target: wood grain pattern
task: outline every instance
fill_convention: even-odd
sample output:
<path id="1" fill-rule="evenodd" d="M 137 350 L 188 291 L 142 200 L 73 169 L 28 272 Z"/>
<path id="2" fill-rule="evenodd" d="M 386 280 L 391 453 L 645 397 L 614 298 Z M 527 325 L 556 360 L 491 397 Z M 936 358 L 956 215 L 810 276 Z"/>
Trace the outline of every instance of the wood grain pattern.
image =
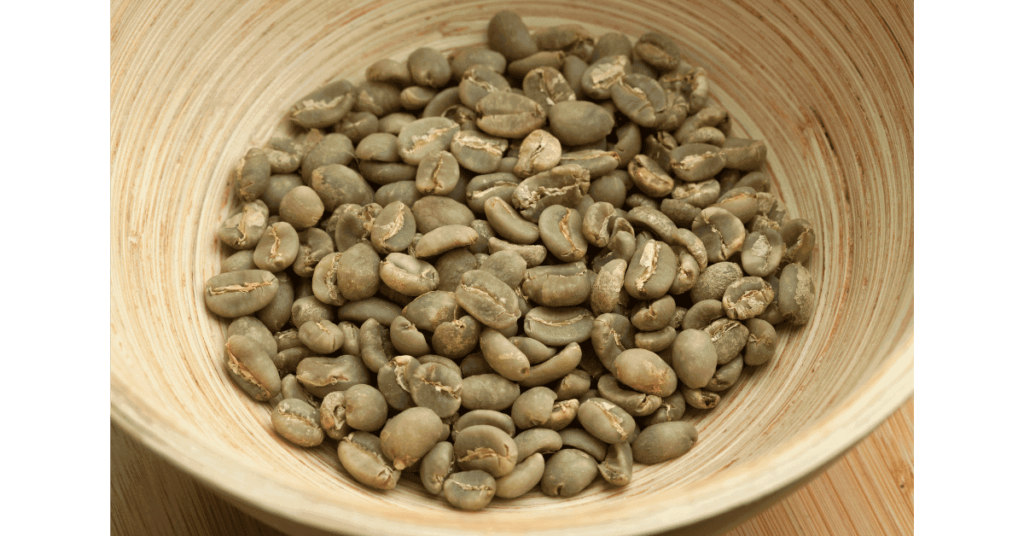
<path id="1" fill-rule="evenodd" d="M 912 534 L 914 518 L 913 398 L 821 476 L 730 532 L 724 536 L 781 536 L 829 534 L 835 536 L 897 535 Z M 279 536 L 283 533 L 244 514 L 184 473 L 158 457 L 113 425 L 111 431 L 112 473 L 112 536 L 147 534 L 154 536 Z"/>
<path id="2" fill-rule="evenodd" d="M 690 414 L 701 439 L 687 456 L 655 467 L 640 467 L 625 490 L 596 485 L 571 500 L 553 500 L 535 492 L 477 513 L 454 512 L 411 481 L 386 494 L 370 492 L 344 475 L 329 444 L 307 452 L 291 448 L 270 431 L 268 407 L 248 400 L 227 378 L 222 361 L 224 324 L 206 311 L 200 290 L 225 256 L 213 231 L 230 210 L 228 171 L 249 146 L 263 144 L 291 102 L 335 76 L 356 79 L 369 63 L 382 56 L 399 59 L 423 44 L 445 49 L 481 41 L 487 20 L 504 2 L 305 2 L 298 0 L 223 2 L 165 2 L 125 0 L 112 4 L 111 45 L 111 412 L 113 420 L 146 446 L 262 520 L 293 533 L 332 534 L 341 526 L 353 533 L 436 534 L 469 534 L 498 528 L 509 533 L 584 530 L 593 535 L 617 535 L 687 526 L 710 531 L 734 525 L 808 478 L 868 434 L 911 395 L 913 384 L 913 19 L 910 2 L 836 1 L 602 1 L 524 2 L 515 6 L 531 27 L 575 20 L 598 34 L 610 29 L 636 36 L 652 28 L 677 37 L 687 56 L 708 69 L 714 98 L 730 110 L 740 131 L 768 142 L 770 175 L 791 214 L 814 222 L 819 242 L 809 266 L 819 290 L 819 305 L 808 326 L 782 329 L 778 356 L 769 364 L 747 372 L 714 412 Z"/>

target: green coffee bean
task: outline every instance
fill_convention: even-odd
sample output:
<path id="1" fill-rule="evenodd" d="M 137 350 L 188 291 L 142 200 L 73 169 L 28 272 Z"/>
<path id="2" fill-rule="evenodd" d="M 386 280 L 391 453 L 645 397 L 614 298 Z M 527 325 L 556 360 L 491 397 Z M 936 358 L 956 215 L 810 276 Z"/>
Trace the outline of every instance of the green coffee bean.
<path id="1" fill-rule="evenodd" d="M 670 296 L 665 296 L 639 308 L 631 318 L 631 322 L 638 330 L 647 331 L 656 331 L 668 326 L 675 311 L 675 300 Z"/>
<path id="2" fill-rule="evenodd" d="M 377 382 L 378 388 L 390 407 L 402 411 L 414 406 L 413 401 L 408 389 L 407 374 L 410 369 L 414 370 L 419 367 L 419 362 L 413 357 L 405 355 L 395 357 L 379 369 L 377 375 Z"/>
<path id="3" fill-rule="evenodd" d="M 389 83 L 404 87 L 413 83 L 407 63 L 388 59 L 383 59 L 375 62 L 368 67 L 365 73 L 366 79 L 371 81 Z"/>
<path id="4" fill-rule="evenodd" d="M 299 249 L 299 238 L 293 227 L 284 221 L 269 226 L 260 240 L 253 255 L 253 261 L 260 269 L 272 272 L 280 272 L 295 262 Z"/>
<path id="5" fill-rule="evenodd" d="M 454 441 L 456 459 L 460 468 L 464 470 L 482 470 L 495 477 L 502 477 L 512 472 L 518 460 L 518 451 L 516 443 L 508 433 L 496 427 L 488 425 L 474 425 L 461 430 Z"/>
<path id="6" fill-rule="evenodd" d="M 738 379 L 743 368 L 743 357 L 737 357 L 718 368 L 714 375 L 705 388 L 710 391 L 717 392 L 726 390 L 734 385 Z"/>
<path id="7" fill-rule="evenodd" d="M 738 279 L 729 285 L 723 295 L 723 308 L 728 318 L 743 320 L 753 318 L 763 313 L 767 307 L 774 299 L 774 292 L 771 286 L 761 278 L 752 276 Z"/>
<path id="8" fill-rule="evenodd" d="M 669 325 L 660 330 L 651 332 L 640 332 L 635 335 L 634 342 L 637 347 L 657 353 L 662 351 L 670 347 L 677 337 L 677 330 Z"/>
<path id="9" fill-rule="evenodd" d="M 340 440 L 353 431 L 346 421 L 346 411 L 345 406 L 346 392 L 340 391 L 330 392 L 326 397 L 325 396 L 319 409 L 320 413 L 320 424 L 325 434 L 333 439 Z"/>
<path id="10" fill-rule="evenodd" d="M 429 408 L 440 417 L 449 417 L 455 414 L 462 402 L 461 395 L 462 379 L 459 372 L 453 371 L 449 368 L 435 363 L 425 363 L 418 367 L 409 378 L 409 390 L 415 403 L 419 406 Z"/>
<path id="11" fill-rule="evenodd" d="M 624 486 L 630 482 L 632 474 L 633 460 L 632 449 L 629 443 L 618 443 L 608 447 L 606 458 L 598 465 L 599 472 L 604 479 L 611 484 L 617 486 Z"/>
<path id="12" fill-rule="evenodd" d="M 451 68 L 446 58 L 435 49 L 427 47 L 421 47 L 410 53 L 407 61 L 408 69 L 413 84 L 435 88 L 443 88 L 448 82 L 452 75 Z"/>
<path id="13" fill-rule="evenodd" d="M 683 144 L 700 143 L 721 147 L 725 144 L 726 138 L 725 134 L 718 129 L 713 127 L 701 127 L 683 136 L 679 143 Z"/>
<path id="14" fill-rule="evenodd" d="M 544 307 L 535 307 L 525 315 L 523 328 L 527 335 L 545 344 L 553 346 L 563 346 L 573 342 L 580 343 L 588 339 L 594 325 L 594 318 L 592 312 L 580 307 L 560 307 L 556 308 Z"/>
<path id="15" fill-rule="evenodd" d="M 291 112 L 291 119 L 305 128 L 323 128 L 334 124 L 341 120 L 353 107 L 356 97 L 353 86 L 348 80 L 340 80 L 329 84 L 305 96 L 294 105 Z"/>
<path id="16" fill-rule="evenodd" d="M 432 410 L 420 407 L 414 407 L 405 410 L 387 421 L 380 433 L 381 449 L 386 458 L 393 461 L 395 468 L 401 470 L 412 465 L 433 448 L 435 444 L 444 439 L 447 433 L 441 420 Z"/>
<path id="17" fill-rule="evenodd" d="M 745 224 L 751 220 L 757 214 L 758 206 L 755 189 L 747 187 L 736 187 L 721 195 L 712 207 L 722 208 L 730 212 Z"/>
<path id="18" fill-rule="evenodd" d="M 243 205 L 241 209 L 225 220 L 218 232 L 219 237 L 223 243 L 235 249 L 251 249 L 255 248 L 268 226 L 269 210 L 265 203 L 260 199 Z"/>
<path id="19" fill-rule="evenodd" d="M 370 239 L 374 249 L 385 254 L 402 251 L 408 248 L 416 231 L 416 223 L 412 211 L 403 203 L 399 201 L 390 204 L 383 209 L 374 221 L 370 234 Z"/>
<path id="20" fill-rule="evenodd" d="M 551 105 L 548 115 L 551 132 L 563 145 L 575 146 L 587 144 L 600 140 L 611 133 L 615 125 L 613 116 L 596 104 L 586 101 L 567 100 Z"/>
<path id="21" fill-rule="evenodd" d="M 379 125 L 378 118 L 374 115 L 368 112 L 350 112 L 338 123 L 334 127 L 334 131 L 345 135 L 354 143 L 358 143 L 368 135 L 378 132 Z"/>
<path id="22" fill-rule="evenodd" d="M 727 288 L 735 282 L 743 278 L 743 271 L 738 264 L 731 262 L 719 262 L 710 266 L 700 274 L 694 286 L 690 291 L 690 296 L 695 303 L 706 300 L 714 300 L 721 301 Z"/>
<path id="23" fill-rule="evenodd" d="M 674 421 L 655 424 L 643 429 L 631 445 L 635 462 L 651 465 L 679 457 L 689 451 L 697 440 L 697 430 L 691 423 L 683 421 Z"/>
<path id="24" fill-rule="evenodd" d="M 314 296 L 307 296 L 295 299 L 292 305 L 291 312 L 291 321 L 293 325 L 300 326 L 309 321 L 326 320 L 333 320 L 334 314 L 331 307 L 321 302 Z"/>
<path id="25" fill-rule="evenodd" d="M 309 357 L 299 362 L 295 375 L 304 388 L 313 395 L 322 398 L 332 391 L 344 391 L 357 384 L 367 384 L 369 380 L 369 371 L 357 357 L 349 355 L 343 355 L 335 358 L 321 357 Z"/>
<path id="26" fill-rule="evenodd" d="M 385 325 L 389 325 L 393 322 L 395 317 L 403 314 L 401 309 L 393 303 L 376 297 L 372 297 L 366 299 L 349 302 L 342 306 L 338 310 L 338 319 L 342 321 L 348 321 L 361 324 L 367 320 L 372 318 Z"/>
<path id="27" fill-rule="evenodd" d="M 269 186 L 271 170 L 270 163 L 264 150 L 260 148 L 250 148 L 244 157 L 240 159 L 235 169 L 234 178 L 232 182 L 234 192 L 244 201 L 249 202 L 255 201 L 261 197 Z"/>
<path id="28" fill-rule="evenodd" d="M 471 227 L 463 225 L 446 225 L 424 234 L 415 247 L 414 251 L 417 257 L 422 258 L 437 256 L 453 249 L 471 246 L 479 240 L 479 235 Z"/>
<path id="29" fill-rule="evenodd" d="M 491 68 L 482 64 L 477 64 L 468 68 L 463 75 L 458 86 L 458 97 L 465 106 L 475 108 L 479 101 L 491 93 L 509 92 L 511 88 L 507 80 Z"/>
<path id="30" fill-rule="evenodd" d="M 401 315 L 407 318 L 420 330 L 433 331 L 442 323 L 455 320 L 457 303 L 455 293 L 440 291 L 433 291 L 421 295 L 401 310 Z"/>
<path id="31" fill-rule="evenodd" d="M 361 84 L 355 88 L 356 95 L 353 110 L 357 112 L 369 112 L 378 117 L 386 116 L 401 109 L 399 97 L 401 91 L 399 87 L 389 83 L 368 81 Z"/>
<path id="32" fill-rule="evenodd" d="M 591 456 L 582 451 L 575 449 L 564 449 L 555 453 L 546 463 L 541 485 L 542 490 L 545 495 L 560 497 L 570 497 L 578 494 L 596 478 L 598 473 L 598 464 Z"/>
<path id="33" fill-rule="evenodd" d="M 747 171 L 751 171 L 756 170 L 762 166 L 765 161 L 767 154 L 767 148 L 763 141 L 737 138 L 727 138 L 722 145 L 722 153 L 725 159 L 727 167 Z"/>
<path id="34" fill-rule="evenodd" d="M 705 410 L 714 409 L 722 399 L 718 394 L 706 389 L 694 389 L 684 386 L 679 388 L 687 405 L 698 409 Z"/>
<path id="35" fill-rule="evenodd" d="M 507 67 L 507 73 L 511 78 L 520 80 L 525 78 L 529 72 L 542 68 L 550 68 L 556 71 L 561 68 L 564 61 L 565 53 L 561 51 L 541 51 L 524 58 L 510 62 Z M 525 92 L 527 85 L 524 81 L 522 91 Z"/>
<path id="36" fill-rule="evenodd" d="M 615 358 L 623 351 L 633 348 L 635 329 L 628 319 L 622 315 L 611 313 L 605 313 L 595 319 L 590 339 L 594 349 L 602 364 L 608 369 L 612 368 Z"/>
<path id="37" fill-rule="evenodd" d="M 505 151 L 508 147 L 507 139 L 490 136 L 479 132 L 461 131 L 456 134 L 451 143 L 451 152 L 462 167 L 476 173 L 491 173 L 496 171 Z"/>
<path id="38" fill-rule="evenodd" d="M 445 149 L 438 152 L 427 154 L 418 164 L 415 183 L 417 192 L 427 195 L 447 195 L 455 189 L 459 178 L 459 165 L 455 157 Z"/>
<path id="39" fill-rule="evenodd" d="M 379 276 L 384 284 L 402 294 L 409 296 L 419 296 L 436 289 L 440 280 L 437 270 L 428 263 L 405 254 L 399 253 L 391 253 L 380 263 Z"/>
<path id="40" fill-rule="evenodd" d="M 608 262 L 597 275 L 590 294 L 590 304 L 594 312 L 602 315 L 613 311 L 620 302 L 624 289 L 624 279 L 628 264 L 625 260 L 615 259 Z"/>
<path id="41" fill-rule="evenodd" d="M 510 204 L 500 197 L 492 196 L 484 204 L 484 211 L 496 234 L 518 244 L 533 244 L 540 236 L 538 225 L 523 218 Z"/>
<path id="42" fill-rule="evenodd" d="M 500 53 L 511 61 L 522 59 L 538 52 L 537 46 L 519 15 L 509 11 L 500 11 L 490 19 L 487 31 L 487 38 L 490 48 Z"/>
<path id="43" fill-rule="evenodd" d="M 257 318 L 271 331 L 279 331 L 287 324 L 291 317 L 291 311 L 294 299 L 294 289 L 291 281 L 286 272 L 278 272 L 277 276 L 279 284 L 278 289 L 271 302 L 256 313 Z"/>
<path id="44" fill-rule="evenodd" d="M 577 210 L 560 205 L 553 205 L 546 208 L 539 217 L 538 226 L 540 237 L 550 252 L 556 257 L 564 262 L 576 262 L 583 258 L 587 250 L 587 242 L 582 233 L 582 217 Z"/>
<path id="45" fill-rule="evenodd" d="M 443 482 L 443 492 L 446 499 L 451 505 L 463 510 L 475 511 L 480 510 L 487 506 L 495 494 L 497 486 L 495 479 L 488 473 L 478 470 L 453 473 Z"/>
<path id="46" fill-rule="evenodd" d="M 553 205 L 576 206 L 589 189 L 589 172 L 577 165 L 556 166 L 548 171 L 539 173 L 524 180 L 517 186 L 512 196 L 512 204 L 520 209 L 526 219 L 536 222 L 546 207 Z"/>
<path id="47" fill-rule="evenodd" d="M 720 185 L 718 181 L 713 179 L 703 181 L 684 183 L 675 187 L 672 191 L 672 198 L 680 200 L 700 209 L 706 208 L 717 201 L 721 194 Z"/>
<path id="48" fill-rule="evenodd" d="M 815 235 L 810 223 L 806 220 L 802 219 L 792 219 L 781 225 L 780 233 L 786 246 L 786 250 L 782 258 L 782 264 L 798 263 L 802 263 L 808 259 L 815 245 Z"/>
<path id="49" fill-rule="evenodd" d="M 324 203 L 312 188 L 305 186 L 299 186 L 289 191 L 282 199 L 279 208 L 279 213 L 283 221 L 290 223 L 297 230 L 304 230 L 315 225 L 323 214 L 325 209 Z"/>
<path id="50" fill-rule="evenodd" d="M 730 118 L 728 111 L 721 107 L 716 105 L 704 107 L 695 107 L 698 111 L 686 119 L 683 124 L 674 134 L 675 140 L 681 144 L 683 139 L 688 135 L 700 128 L 705 127 L 715 127 L 724 133 L 728 134 L 728 126 Z"/>
<path id="51" fill-rule="evenodd" d="M 431 195 L 423 197 L 415 202 L 411 208 L 416 222 L 416 229 L 422 233 L 427 233 L 445 225 L 469 225 L 475 218 L 469 208 L 451 198 Z"/>
<path id="52" fill-rule="evenodd" d="M 319 411 L 305 401 L 297 399 L 286 399 L 278 403 L 271 414 L 272 425 L 278 435 L 297 445 L 305 447 L 313 447 L 323 442 L 324 432 L 319 423 L 320 419 Z"/>
<path id="53" fill-rule="evenodd" d="M 314 296 L 320 301 L 326 304 L 338 306 L 345 304 L 346 300 L 342 295 L 341 290 L 337 283 L 338 280 L 337 275 L 341 265 L 342 253 L 331 253 L 321 259 L 313 273 L 312 286 Z"/>
<path id="54" fill-rule="evenodd" d="M 376 373 L 384 366 L 394 358 L 396 353 L 389 327 L 384 327 L 377 319 L 371 318 L 364 321 L 358 331 L 359 349 L 359 356 L 370 371 Z M 403 317 L 396 316 L 396 320 Z M 393 326 L 395 321 L 388 325 Z"/>
<path id="55" fill-rule="evenodd" d="M 632 68 L 627 54 L 617 54 L 605 56 L 595 60 L 582 74 L 581 83 L 582 90 L 585 95 L 596 101 L 611 99 L 611 88 L 620 83 L 625 76 L 632 73 Z"/>
<path id="56" fill-rule="evenodd" d="M 485 328 L 480 335 L 480 348 L 488 364 L 497 372 L 506 378 L 513 381 L 520 381 L 526 379 L 530 372 L 530 364 L 525 354 L 514 345 L 501 333 L 491 328 Z"/>
<path id="57" fill-rule="evenodd" d="M 516 427 L 523 430 L 541 426 L 548 422 L 551 416 L 555 403 L 556 394 L 550 389 L 539 385 L 524 392 L 512 403 L 511 415 Z"/>
<path id="58" fill-rule="evenodd" d="M 708 260 L 712 262 L 724 262 L 741 249 L 746 235 L 746 231 L 741 221 L 729 211 L 716 207 L 709 207 L 702 210 L 700 215 L 694 220 L 693 231 L 707 247 Z"/>
<path id="59" fill-rule="evenodd" d="M 681 419 L 685 411 L 686 405 L 684 398 L 680 390 L 678 390 L 671 395 L 663 399 L 660 407 L 653 413 L 644 419 L 644 426 L 650 426 L 662 422 L 668 422 L 677 421 Z"/>
<path id="60" fill-rule="evenodd" d="M 437 92 L 435 89 L 421 86 L 411 86 L 403 89 L 399 96 L 403 109 L 411 111 L 421 110 L 436 96 Z"/>
<path id="61" fill-rule="evenodd" d="M 581 146 L 573 147 L 571 151 L 562 153 L 559 165 L 578 165 L 589 173 L 592 178 L 600 177 L 618 168 L 621 162 L 617 153 L 603 149 L 605 144 L 603 140 L 582 147 L 591 147 L 596 145 L 597 148 L 580 149 Z"/>
<path id="62" fill-rule="evenodd" d="M 561 438 L 561 442 L 564 448 L 574 448 L 586 453 L 599 462 L 605 460 L 608 448 L 608 445 L 601 441 L 585 430 L 578 428 L 568 428 L 558 432 Z"/>
<path id="63" fill-rule="evenodd" d="M 527 337 L 515 336 L 517 337 L 510 337 L 509 341 L 525 354 L 531 366 L 538 365 L 547 361 L 555 356 L 558 352 L 556 348 L 551 348 L 537 340 Z"/>
<path id="64" fill-rule="evenodd" d="M 640 37 L 632 50 L 644 61 L 660 71 L 671 71 L 679 65 L 682 52 L 680 48 L 671 38 L 656 32 L 647 32 Z"/>
<path id="65" fill-rule="evenodd" d="M 277 370 L 282 373 L 292 373 L 296 372 L 298 364 L 304 359 L 310 357 L 320 357 L 320 356 L 300 343 L 300 345 L 296 347 L 281 350 L 274 355 L 270 356 Z"/>
<path id="66" fill-rule="evenodd" d="M 357 431 L 346 436 L 339 442 L 338 449 L 339 459 L 344 469 L 354 478 L 361 483 L 374 488 L 385 490 L 394 489 L 401 475 L 401 470 L 397 470 L 384 455 L 379 438 L 370 433 Z"/>
<path id="67" fill-rule="evenodd" d="M 253 314 L 267 306 L 275 297 L 279 286 L 278 279 L 270 272 L 262 270 L 244 270 L 220 274 L 212 277 L 206 282 L 204 292 L 205 303 L 211 311 L 220 316 L 228 318 L 234 318 Z"/>
<path id="68" fill-rule="evenodd" d="M 670 166 L 675 176 L 686 182 L 694 182 L 703 181 L 711 178 L 724 168 L 726 162 L 720 148 L 713 145 L 693 143 L 692 144 L 682 145 L 672 150 L 670 157 L 671 161 Z"/>
<path id="69" fill-rule="evenodd" d="M 626 389 L 622 387 L 613 375 L 607 374 L 599 378 L 597 386 L 599 396 L 619 406 L 632 416 L 637 417 L 649 415 L 657 410 L 662 405 L 662 398 L 658 396 Z"/>
<path id="70" fill-rule="evenodd" d="M 645 393 L 663 397 L 669 395 L 675 390 L 677 383 L 676 373 L 656 354 L 650 351 L 639 348 L 622 351 L 615 359 L 611 370 L 617 379 L 632 388 Z"/>
<path id="71" fill-rule="evenodd" d="M 431 340 L 431 346 L 439 355 L 457 359 L 466 356 L 477 346 L 482 329 L 482 325 L 471 316 L 467 315 L 449 322 L 440 323 L 435 330 Z"/>
<path id="72" fill-rule="evenodd" d="M 570 343 L 561 352 L 539 364 L 532 366 L 526 378 L 520 381 L 520 385 L 529 388 L 538 386 L 552 382 L 564 377 L 574 370 L 581 360 L 582 356 L 582 351 L 577 343 Z"/>
<path id="73" fill-rule="evenodd" d="M 254 250 L 243 250 L 233 253 L 221 262 L 220 269 L 221 273 L 246 270 L 255 270 L 259 269 L 253 260 L 254 254 Z"/>
<path id="74" fill-rule="evenodd" d="M 660 298 L 666 294 L 670 288 L 678 270 L 677 258 L 666 243 L 659 241 L 650 241 L 642 247 L 638 247 L 632 257 L 625 275 L 624 289 L 634 298 L 647 300 Z"/>
<path id="75" fill-rule="evenodd" d="M 246 337 L 260 345 L 269 356 L 272 356 L 278 352 L 277 342 L 270 330 L 257 318 L 250 316 L 243 316 L 234 319 L 229 326 L 227 332 L 228 338 L 236 335 Z"/>
<path id="76" fill-rule="evenodd" d="M 523 293 L 531 300 L 542 306 L 557 307 L 578 305 L 586 301 L 590 294 L 591 286 L 587 273 L 586 265 L 582 262 L 576 262 L 571 264 L 562 265 L 540 266 L 526 270 L 525 277 L 522 282 Z"/>
<path id="77" fill-rule="evenodd" d="M 768 362 L 774 354 L 777 341 L 777 335 L 773 326 L 769 323 L 763 320 L 755 318 L 747 320 L 745 324 L 749 331 L 748 339 L 743 358 L 745 365 L 758 366 Z"/>
<path id="78" fill-rule="evenodd" d="M 341 346 L 344 340 L 344 334 L 338 326 L 328 320 L 320 320 L 313 322 L 307 322 L 302 325 L 299 330 L 299 337 L 303 344 L 313 351 L 320 354 L 329 354 L 338 350 Z"/>
<path id="79" fill-rule="evenodd" d="M 755 231 L 748 234 L 744 242 L 741 254 L 741 259 L 744 272 L 754 276 L 766 277 L 775 273 L 781 261 L 786 248 L 779 232 L 771 229 L 765 229 L 759 232 Z"/>
<path id="80" fill-rule="evenodd" d="M 548 118 L 542 106 L 528 97 L 510 92 L 499 91 L 490 93 L 478 101 L 475 108 L 478 114 L 476 124 L 479 129 L 488 134 L 505 138 L 523 138 L 534 130 L 543 126 Z"/>
<path id="81" fill-rule="evenodd" d="M 455 299 L 458 304 L 476 319 L 485 325 L 498 330 L 506 329 L 515 324 L 521 314 L 518 302 L 511 288 L 488 272 L 480 270 L 473 270 L 463 274 L 460 284 L 455 293 Z"/>
<path id="82" fill-rule="evenodd" d="M 397 316 L 390 326 L 389 334 L 394 348 L 398 353 L 419 357 L 428 354 L 431 350 L 424 335 L 410 322 L 402 316 Z M 366 322 L 373 321 L 372 319 Z"/>
<path id="83" fill-rule="evenodd" d="M 479 64 L 487 67 L 499 74 L 504 73 L 507 62 L 504 56 L 499 52 L 480 46 L 469 46 L 454 50 L 449 56 L 448 60 L 451 66 L 453 77 L 460 79 L 464 77 L 464 74 L 473 66 Z"/>
<path id="84" fill-rule="evenodd" d="M 481 409 L 500 411 L 511 407 L 520 394 L 520 388 L 518 384 L 495 373 L 485 373 L 464 377 L 462 387 L 462 407 L 472 410 Z"/>
<path id="85" fill-rule="evenodd" d="M 496 489 L 495 496 L 510 499 L 521 496 L 531 490 L 541 481 L 545 468 L 545 462 L 543 457 L 539 452 L 525 458 L 508 474 L 496 480 Z"/>
<path id="86" fill-rule="evenodd" d="M 682 383 L 689 388 L 696 389 L 706 386 L 714 375 L 718 361 L 718 356 L 711 334 L 701 329 L 684 329 L 676 339 L 672 347 L 672 355 L 673 367 Z"/>
<path id="87" fill-rule="evenodd" d="M 292 122 L 285 120 L 278 127 L 272 135 L 271 139 L 263 149 L 268 161 L 272 174 L 290 174 L 297 170 L 304 153 L 304 148 L 301 139 L 305 134 L 304 129 L 299 128 Z M 273 183 L 273 175 L 271 175 L 271 183 Z"/>
<path id="88" fill-rule="evenodd" d="M 510 437 L 515 434 L 515 426 L 510 416 L 501 412 L 492 410 L 472 410 L 459 417 L 452 430 L 452 438 L 455 439 L 461 431 L 473 426 L 482 425 L 486 425 L 497 428 L 501 430 Z"/>
<path id="89" fill-rule="evenodd" d="M 280 377 L 274 364 L 264 348 L 257 342 L 246 336 L 235 335 L 228 338 L 225 348 L 225 358 L 228 374 L 237 385 L 248 395 L 255 400 L 264 401 L 268 400 L 280 393 L 281 387 Z"/>
<path id="90" fill-rule="evenodd" d="M 602 441 L 609 444 L 621 443 L 627 441 L 637 426 L 632 417 L 620 407 L 605 399 L 599 397 L 590 399 L 580 405 L 578 415 L 581 425 L 590 433 Z"/>
<path id="91" fill-rule="evenodd" d="M 441 493 L 444 481 L 455 471 L 455 457 L 453 444 L 444 440 L 438 443 L 423 457 L 419 472 L 422 484 L 430 493 L 437 495 Z"/>
<path id="92" fill-rule="evenodd" d="M 732 360 L 742 351 L 747 341 L 749 330 L 741 323 L 737 321 L 723 318 L 713 322 L 704 329 L 711 337 L 717 356 L 717 364 L 722 365 Z"/>
<path id="93" fill-rule="evenodd" d="M 343 134 L 337 133 L 327 134 L 317 145 L 312 148 L 302 161 L 301 174 L 303 181 L 310 186 L 317 189 L 312 183 L 312 176 L 315 170 L 323 166 L 334 165 L 347 166 L 355 156 L 355 149 L 350 139 Z"/>
<path id="94" fill-rule="evenodd" d="M 782 316 L 796 325 L 801 325 L 807 323 L 813 315 L 816 299 L 814 292 L 814 284 L 809 271 L 800 264 L 789 264 L 782 271 L 779 281 L 779 290 L 778 309 Z"/>

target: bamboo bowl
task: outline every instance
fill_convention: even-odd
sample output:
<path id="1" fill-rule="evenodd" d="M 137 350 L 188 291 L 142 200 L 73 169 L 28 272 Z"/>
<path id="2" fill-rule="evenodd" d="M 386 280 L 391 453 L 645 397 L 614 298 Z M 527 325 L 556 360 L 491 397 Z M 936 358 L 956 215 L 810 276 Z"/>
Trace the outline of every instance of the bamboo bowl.
<path id="1" fill-rule="evenodd" d="M 131 2 L 115 0 L 112 5 L 111 82 L 112 213 L 111 218 L 111 416 L 132 436 L 259 519 L 292 534 L 556 534 L 623 535 L 661 532 L 688 526 L 684 533 L 713 533 L 738 524 L 814 476 L 870 432 L 911 395 L 913 386 L 913 55 L 912 5 L 850 0 L 831 2 L 608 0 L 521 3 L 514 6 L 531 28 L 577 21 L 599 34 L 612 29 L 635 37 L 652 28 L 675 37 L 692 61 L 708 69 L 713 98 L 730 110 L 740 130 L 767 143 L 773 186 L 793 215 L 814 223 L 819 243 L 809 265 L 820 297 L 810 324 L 780 330 L 780 349 L 771 363 L 747 371 L 715 411 L 688 413 L 701 437 L 690 453 L 667 464 L 637 467 L 632 484 L 620 489 L 597 482 L 572 500 L 553 500 L 535 491 L 516 501 L 496 500 L 483 512 L 459 512 L 426 493 L 415 479 L 404 479 L 397 490 L 382 494 L 358 485 L 342 471 L 330 441 L 312 451 L 292 447 L 272 433 L 268 405 L 251 402 L 227 377 L 222 362 L 225 324 L 205 310 L 201 289 L 225 256 L 214 231 L 230 210 L 229 169 L 248 147 L 263 144 L 292 102 L 338 75 L 357 80 L 372 61 L 382 57 L 401 59 L 420 45 L 445 49 L 483 41 L 487 19 L 508 3 L 496 1 L 402 2 Z"/>

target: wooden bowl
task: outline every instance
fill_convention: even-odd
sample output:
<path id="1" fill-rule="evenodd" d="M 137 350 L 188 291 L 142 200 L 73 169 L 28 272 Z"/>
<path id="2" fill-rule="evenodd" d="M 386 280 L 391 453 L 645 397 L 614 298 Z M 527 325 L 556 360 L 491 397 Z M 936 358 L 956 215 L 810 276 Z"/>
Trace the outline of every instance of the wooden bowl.
<path id="1" fill-rule="evenodd" d="M 714 533 L 740 522 L 815 475 L 871 431 L 911 395 L 913 383 L 913 51 L 911 3 L 844 0 L 830 2 L 610 0 L 518 3 L 515 8 L 531 28 L 572 21 L 599 33 L 613 29 L 635 37 L 652 29 L 674 36 L 690 59 L 708 69 L 714 99 L 730 110 L 741 131 L 767 142 L 773 186 L 793 215 L 812 221 L 819 241 L 809 266 L 820 294 L 812 322 L 800 328 L 782 327 L 778 355 L 767 365 L 749 369 L 713 412 L 688 411 L 701 437 L 690 453 L 667 464 L 637 467 L 632 484 L 616 489 L 598 481 L 574 499 L 554 500 L 536 491 L 515 501 L 496 500 L 484 512 L 457 512 L 409 478 L 388 494 L 372 491 L 354 482 L 341 468 L 330 440 L 312 451 L 293 447 L 272 433 L 268 405 L 252 402 L 227 378 L 222 359 L 225 324 L 207 311 L 200 292 L 225 255 L 214 231 L 230 210 L 229 170 L 249 146 L 264 144 L 291 103 L 338 75 L 357 80 L 372 61 L 384 57 L 400 59 L 424 44 L 443 49 L 484 41 L 487 20 L 507 1 L 326 2 L 281 0 L 270 2 L 113 2 L 112 11 L 111 415 L 114 421 L 137 439 L 259 519 L 293 534 L 555 534 L 624 535 L 657 532 L 682 527 Z"/>

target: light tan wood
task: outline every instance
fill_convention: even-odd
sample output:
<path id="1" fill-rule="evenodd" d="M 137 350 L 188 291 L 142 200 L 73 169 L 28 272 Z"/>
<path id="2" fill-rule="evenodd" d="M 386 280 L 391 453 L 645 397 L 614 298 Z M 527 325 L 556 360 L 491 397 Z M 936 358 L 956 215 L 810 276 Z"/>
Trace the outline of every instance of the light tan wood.
<path id="1" fill-rule="evenodd" d="M 250 145 L 264 143 L 288 106 L 305 93 L 338 75 L 357 79 L 367 65 L 382 55 L 399 59 L 423 44 L 445 49 L 482 40 L 487 19 L 507 2 L 142 2 L 126 0 L 112 4 L 111 106 L 111 415 L 130 435 L 259 519 L 292 533 L 443 534 L 585 531 L 593 535 L 626 535 L 689 526 L 713 532 L 736 524 L 801 484 L 864 437 L 912 395 L 913 379 L 913 16 L 910 2 L 731 2 L 599 1 L 524 4 L 516 7 L 531 27 L 576 20 L 597 33 L 610 29 L 636 36 L 652 28 L 676 37 L 689 57 L 708 69 L 714 97 L 731 111 L 740 131 L 767 141 L 774 185 L 793 215 L 814 221 L 819 243 L 809 265 L 819 291 L 819 306 L 807 327 L 782 329 L 779 355 L 769 364 L 747 372 L 715 411 L 692 417 L 701 438 L 690 454 L 667 464 L 639 468 L 625 490 L 596 485 L 571 500 L 553 500 L 535 492 L 477 513 L 455 512 L 411 481 L 386 494 L 367 491 L 344 474 L 329 445 L 306 452 L 283 443 L 270 429 L 268 407 L 248 400 L 228 379 L 222 365 L 223 325 L 204 309 L 201 284 L 217 272 L 223 254 L 213 231 L 229 211 L 228 170 Z"/>

